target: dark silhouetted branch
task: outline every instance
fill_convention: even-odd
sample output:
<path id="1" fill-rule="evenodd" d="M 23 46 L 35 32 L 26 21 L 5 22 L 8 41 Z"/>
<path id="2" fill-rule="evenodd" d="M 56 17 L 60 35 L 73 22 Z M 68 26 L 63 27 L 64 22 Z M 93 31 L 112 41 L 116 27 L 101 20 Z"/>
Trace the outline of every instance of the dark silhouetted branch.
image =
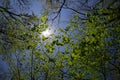
<path id="1" fill-rule="evenodd" d="M 57 15 L 51 20 L 55 20 L 59 15 L 62 9 L 65 4 L 66 0 L 63 0 L 63 2 L 58 11 L 57 10 Z"/>
<path id="2" fill-rule="evenodd" d="M 84 15 L 86 14 L 84 13 L 82 13 L 74 9 L 67 6 L 63 8 L 68 9 L 69 9 L 79 14 Z"/>

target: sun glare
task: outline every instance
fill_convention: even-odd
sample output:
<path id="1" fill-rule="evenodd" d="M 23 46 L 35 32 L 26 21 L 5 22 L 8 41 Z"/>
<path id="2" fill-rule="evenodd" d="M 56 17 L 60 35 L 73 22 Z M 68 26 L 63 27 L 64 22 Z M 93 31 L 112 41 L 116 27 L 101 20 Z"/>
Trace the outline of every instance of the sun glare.
<path id="1" fill-rule="evenodd" d="M 51 35 L 51 31 L 48 29 L 42 32 L 42 34 L 43 36 L 48 37 Z"/>

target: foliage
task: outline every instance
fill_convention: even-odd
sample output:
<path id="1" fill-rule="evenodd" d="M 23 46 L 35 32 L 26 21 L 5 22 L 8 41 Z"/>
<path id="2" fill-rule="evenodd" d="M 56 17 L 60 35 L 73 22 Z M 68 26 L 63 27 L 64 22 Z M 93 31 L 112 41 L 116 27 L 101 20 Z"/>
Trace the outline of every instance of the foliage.
<path id="1" fill-rule="evenodd" d="M 54 34 L 51 38 L 43 36 L 40 36 L 42 31 L 44 31 L 49 26 L 47 22 L 47 20 L 48 20 L 46 15 L 41 16 L 40 20 L 34 16 L 35 18 L 31 18 L 31 20 L 35 21 L 39 21 L 39 25 L 33 25 L 35 24 L 30 25 L 24 24 L 18 21 L 11 20 L 11 18 L 6 21 L 7 20 L 0 21 L 0 55 L 2 55 L 3 60 L 8 64 L 9 74 L 10 75 L 5 75 L 8 77 L 13 80 L 25 80 L 29 79 L 34 80 L 87 80 L 85 79 L 94 80 L 106 80 L 108 75 L 112 70 L 115 74 L 116 75 L 120 75 L 120 68 L 118 64 L 119 62 L 120 64 L 120 53 L 119 55 L 120 49 L 119 50 L 120 42 L 120 35 L 119 37 L 120 31 L 119 8 L 114 7 L 113 8 L 112 9 L 106 8 L 99 8 L 92 12 L 85 15 L 87 19 L 84 21 L 79 18 L 79 14 L 75 14 L 66 28 L 60 28 L 57 33 L 57 35 Z M 115 11 L 114 12 L 114 8 L 117 10 Z M 4 18 L 0 18 L 1 20 Z"/>

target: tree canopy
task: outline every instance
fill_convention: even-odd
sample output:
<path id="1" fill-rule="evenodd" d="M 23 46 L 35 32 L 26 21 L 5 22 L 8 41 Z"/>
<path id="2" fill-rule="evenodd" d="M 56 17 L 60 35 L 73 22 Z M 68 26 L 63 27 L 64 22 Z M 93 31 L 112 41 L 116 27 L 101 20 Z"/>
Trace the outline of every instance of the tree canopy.
<path id="1" fill-rule="evenodd" d="M 120 8 L 119 3 L 120 5 L 120 0 L 111 0 L 107 3 L 108 0 L 84 0 L 86 1 L 78 0 L 46 0 L 45 2 L 46 4 L 43 9 L 43 14 L 38 18 L 34 13 L 30 14 L 27 11 L 29 7 L 31 1 L 27 0 L 26 1 L 22 0 L 17 0 L 17 2 L 13 1 L 6 0 L 6 1 L 2 0 L 0 3 L 0 56 L 2 57 L 2 61 L 6 63 L 6 68 L 7 72 L 0 69 L 0 79 L 5 80 L 62 80 L 112 80 L 116 80 L 120 78 L 120 48 L 119 50 L 120 44 L 120 19 L 119 21 L 120 16 L 119 12 Z M 48 36 L 42 35 L 43 32 L 50 29 L 49 19 L 53 21 L 61 17 L 59 16 L 63 9 L 68 9 L 74 12 L 72 15 L 73 16 L 66 27 L 59 27 Z M 16 3 L 18 3 L 21 10 L 27 10 L 22 12 L 15 12 L 15 7 L 12 12 L 11 7 Z M 38 1 L 44 2 L 44 0 L 40 0 Z M 52 17 L 48 17 L 52 14 Z M 94 1 L 94 3 L 91 2 Z"/>

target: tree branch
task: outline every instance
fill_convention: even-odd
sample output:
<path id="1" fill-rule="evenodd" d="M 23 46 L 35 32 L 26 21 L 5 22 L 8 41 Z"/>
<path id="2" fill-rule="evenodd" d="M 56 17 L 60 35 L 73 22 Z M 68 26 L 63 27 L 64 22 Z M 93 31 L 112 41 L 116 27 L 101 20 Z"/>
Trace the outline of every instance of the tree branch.
<path id="1" fill-rule="evenodd" d="M 51 20 L 55 20 L 59 15 L 66 1 L 67 0 L 63 0 L 63 2 L 58 11 L 57 10 L 58 14 Z"/>
<path id="2" fill-rule="evenodd" d="M 11 11 L 10 11 L 7 9 L 1 6 L 0 7 L 0 12 L 4 14 L 5 17 L 5 13 L 9 14 L 9 16 L 15 20 L 19 18 L 17 17 L 22 18 L 24 18 L 27 17 L 25 18 L 30 17 L 33 15 L 23 14 L 17 14 Z"/>
<path id="3" fill-rule="evenodd" d="M 82 13 L 74 9 L 67 6 L 63 7 L 66 9 L 69 9 L 79 14 L 84 15 L 86 14 L 84 13 Z"/>

